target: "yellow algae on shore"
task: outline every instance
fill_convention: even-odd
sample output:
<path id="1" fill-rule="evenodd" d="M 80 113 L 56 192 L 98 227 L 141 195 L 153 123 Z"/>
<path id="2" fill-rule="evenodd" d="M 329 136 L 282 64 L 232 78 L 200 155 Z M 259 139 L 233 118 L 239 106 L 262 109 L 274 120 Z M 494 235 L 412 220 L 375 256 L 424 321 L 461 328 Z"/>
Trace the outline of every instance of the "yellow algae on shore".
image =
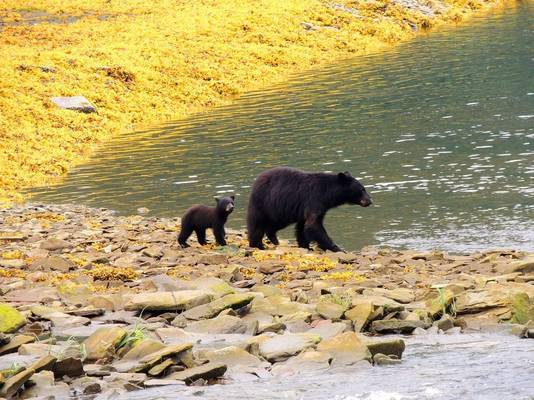
<path id="1" fill-rule="evenodd" d="M 102 143 L 119 133 L 131 130 L 140 125 L 182 118 L 190 114 L 228 103 L 242 93 L 285 80 L 291 74 L 334 60 L 378 50 L 390 44 L 408 39 L 420 31 L 442 23 L 459 21 L 476 10 L 495 4 L 497 0 L 342 0 L 335 2 L 320 0 L 231 0 L 220 2 L 205 0 L 190 2 L 167 0 L 142 1 L 138 0 L 111 1 L 107 0 L 50 2 L 45 0 L 4 0 L 0 5 L 0 78 L 0 203 L 23 199 L 20 192 L 23 188 L 55 182 L 73 166 L 82 162 Z M 55 96 L 75 96 L 84 95 L 97 109 L 96 113 L 85 114 L 58 108 L 50 99 Z"/>

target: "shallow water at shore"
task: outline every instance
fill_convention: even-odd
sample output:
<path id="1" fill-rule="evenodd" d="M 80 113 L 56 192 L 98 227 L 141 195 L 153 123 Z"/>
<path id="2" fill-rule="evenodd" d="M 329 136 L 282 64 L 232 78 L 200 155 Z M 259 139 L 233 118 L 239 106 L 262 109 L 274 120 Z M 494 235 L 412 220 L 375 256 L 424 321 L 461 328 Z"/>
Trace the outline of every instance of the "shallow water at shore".
<path id="1" fill-rule="evenodd" d="M 214 194 L 237 193 L 237 208 L 228 225 L 237 228 L 244 226 L 244 212 L 250 186 L 258 172 L 276 165 L 288 165 L 310 170 L 351 171 L 368 187 L 374 198 L 375 206 L 368 209 L 345 207 L 328 214 L 327 228 L 335 240 L 349 250 L 372 244 L 422 249 L 439 248 L 451 251 L 468 251 L 496 247 L 534 250 L 534 187 L 533 183 L 534 143 L 534 3 L 526 2 L 503 14 L 476 18 L 468 25 L 440 31 L 397 47 L 386 53 L 350 60 L 299 77 L 283 86 L 246 95 L 230 106 L 188 119 L 129 134 L 105 147 L 91 162 L 72 171 L 60 187 L 34 189 L 34 200 L 64 203 L 71 202 L 115 209 L 123 213 L 135 213 L 138 207 L 148 207 L 154 216 L 179 216 L 192 203 L 210 203 Z"/>
<path id="2" fill-rule="evenodd" d="M 473 333 L 475 334 L 427 335 L 405 339 L 407 346 L 401 364 L 392 366 L 344 368 L 340 370 L 291 377 L 290 382 L 287 377 L 261 382 L 241 382 L 205 387 L 152 389 L 127 394 L 129 399 L 169 399 L 178 397 L 182 399 L 216 399 L 227 398 L 248 400 L 252 398 L 265 400 L 276 399 L 301 400 L 327 399 L 338 400 L 392 400 L 431 399 L 435 400 L 468 399 L 502 400 L 506 399 L 525 400 L 534 398 L 534 348 L 530 340 L 524 340 L 507 335 Z"/>

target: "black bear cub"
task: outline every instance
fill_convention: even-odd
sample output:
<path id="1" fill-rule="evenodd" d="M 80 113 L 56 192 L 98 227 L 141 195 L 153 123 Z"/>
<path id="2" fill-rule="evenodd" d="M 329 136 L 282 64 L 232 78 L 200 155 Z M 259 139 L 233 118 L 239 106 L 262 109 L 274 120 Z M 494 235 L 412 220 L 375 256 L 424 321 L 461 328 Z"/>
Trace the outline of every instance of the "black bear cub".
<path id="1" fill-rule="evenodd" d="M 178 237 L 179 244 L 183 247 L 188 247 L 187 240 L 194 230 L 198 239 L 199 244 L 203 245 L 207 244 L 205 232 L 207 228 L 212 228 L 217 244 L 222 245 L 226 245 L 224 226 L 228 217 L 232 212 L 234 208 L 234 204 L 235 196 L 233 196 L 220 198 L 216 197 L 216 207 L 210 207 L 203 205 L 196 205 L 188 209 L 183 216 L 181 222 L 181 231 Z"/>
<path id="2" fill-rule="evenodd" d="M 291 224 L 296 223 L 296 237 L 299 247 L 308 248 L 313 240 L 322 250 L 342 251 L 331 239 L 324 228 L 323 221 L 328 210 L 344 204 L 356 204 L 366 207 L 372 204 L 371 198 L 361 183 L 351 176 L 350 172 L 330 173 L 313 173 L 285 167 L 277 167 L 260 174 L 253 185 L 249 200 L 247 215 L 247 222 L 249 245 L 261 249 L 265 248 L 262 242 L 264 234 L 274 245 L 278 245 L 277 232 Z"/>

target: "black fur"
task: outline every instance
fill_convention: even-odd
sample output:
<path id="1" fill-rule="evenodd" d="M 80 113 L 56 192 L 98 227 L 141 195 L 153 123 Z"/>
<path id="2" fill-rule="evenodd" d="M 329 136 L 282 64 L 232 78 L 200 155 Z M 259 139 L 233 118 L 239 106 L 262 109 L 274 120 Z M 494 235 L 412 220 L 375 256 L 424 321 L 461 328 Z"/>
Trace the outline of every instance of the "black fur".
<path id="1" fill-rule="evenodd" d="M 363 186 L 347 172 L 337 174 L 329 173 L 310 173 L 291 168 L 277 167 L 260 174 L 253 185 L 248 204 L 247 223 L 249 246 L 264 249 L 262 240 L 265 234 L 274 245 L 278 245 L 277 232 L 291 224 L 296 223 L 296 237 L 299 247 L 308 248 L 311 242 L 315 241 L 322 250 L 343 251 L 331 240 L 322 224 L 327 211 L 343 204 L 358 204 L 366 208 L 373 202 Z"/>
<path id="2" fill-rule="evenodd" d="M 181 231 L 178 237 L 179 244 L 183 247 L 188 247 L 187 241 L 192 232 L 195 231 L 199 243 L 203 245 L 207 244 L 205 232 L 207 228 L 212 228 L 217 244 L 222 245 L 226 245 L 224 225 L 229 215 L 233 211 L 235 196 L 216 198 L 216 207 L 210 207 L 203 205 L 196 205 L 188 209 L 181 219 Z"/>

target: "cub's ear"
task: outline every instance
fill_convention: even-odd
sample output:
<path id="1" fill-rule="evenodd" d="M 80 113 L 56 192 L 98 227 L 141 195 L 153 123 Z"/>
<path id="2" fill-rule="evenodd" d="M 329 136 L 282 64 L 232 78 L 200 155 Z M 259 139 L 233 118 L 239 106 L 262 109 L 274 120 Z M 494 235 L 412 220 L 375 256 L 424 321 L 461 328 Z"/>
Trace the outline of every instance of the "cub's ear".
<path id="1" fill-rule="evenodd" d="M 235 199 L 235 195 L 231 195 L 230 197 L 232 200 L 233 202 Z"/>

